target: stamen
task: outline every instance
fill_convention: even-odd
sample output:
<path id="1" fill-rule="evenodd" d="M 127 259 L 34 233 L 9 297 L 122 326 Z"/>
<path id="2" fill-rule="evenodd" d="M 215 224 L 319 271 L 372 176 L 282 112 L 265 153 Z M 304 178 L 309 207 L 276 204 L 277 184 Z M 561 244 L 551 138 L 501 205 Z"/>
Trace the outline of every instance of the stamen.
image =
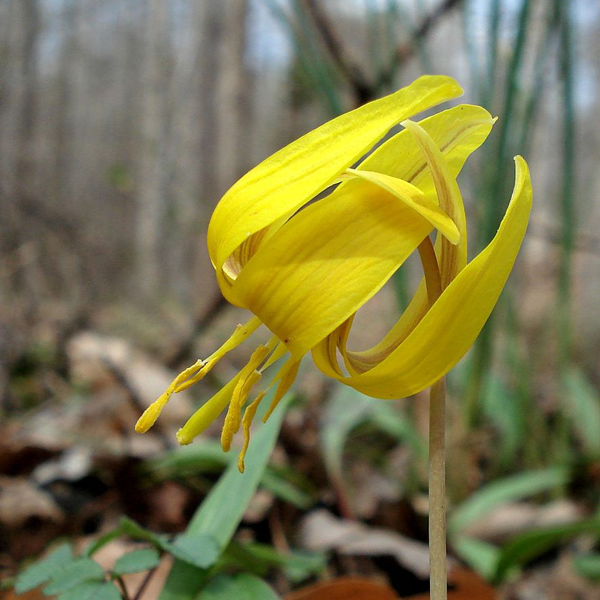
<path id="1" fill-rule="evenodd" d="M 199 408 L 195 412 L 178 432 L 176 436 L 178 441 L 182 445 L 186 445 L 191 443 L 195 438 L 206 430 L 218 417 L 231 401 L 234 395 L 234 391 L 243 377 L 247 377 L 249 373 L 253 372 L 260 362 L 252 361 L 252 356 L 250 360 L 252 363 L 250 370 L 247 365 L 236 375 L 219 391 Z M 281 343 L 279 345 L 260 369 L 261 370 L 276 360 L 281 357 L 280 351 Z M 273 349 L 278 341 L 277 337 L 273 336 L 266 346 L 260 346 L 267 349 L 267 354 Z"/>
<path id="2" fill-rule="evenodd" d="M 261 322 L 257 317 L 253 317 L 244 325 L 238 325 L 234 332 L 222 346 L 204 361 L 200 359 L 177 376 L 163 394 L 145 410 L 136 424 L 135 429 L 137 433 L 145 433 L 153 426 L 173 394 L 183 391 L 204 378 L 212 369 L 217 362 L 230 351 L 238 346 L 260 326 Z"/>
<path id="3" fill-rule="evenodd" d="M 301 361 L 295 361 L 291 356 L 281 368 L 271 383 L 271 386 L 275 381 L 280 380 L 273 399 L 262 421 L 266 422 L 282 398 L 290 389 L 296 378 Z"/>
<path id="4" fill-rule="evenodd" d="M 261 374 L 257 371 L 253 371 L 245 378 L 241 377 L 234 390 L 225 419 L 222 431 L 221 440 L 222 450 L 227 453 L 230 449 L 233 436 L 239 429 L 241 421 L 241 410 L 252 388 L 261 378 Z"/>
<path id="5" fill-rule="evenodd" d="M 244 436 L 243 446 L 239 454 L 238 461 L 238 468 L 241 473 L 243 473 L 245 468 L 244 462 L 245 456 L 249 446 L 250 438 L 250 428 L 258 408 L 267 391 L 265 390 L 260 392 L 254 401 L 246 407 L 242 421 L 242 425 Z"/>
<path id="6" fill-rule="evenodd" d="M 261 373 L 257 370 L 272 350 L 278 340 L 274 335 L 266 346 L 260 346 L 255 350 L 247 364 L 240 373 L 240 377 L 234 389 L 222 431 L 221 442 L 224 451 L 229 451 L 233 435 L 239 430 L 241 419 L 241 410 L 252 388 L 261 379 Z"/>
<path id="7" fill-rule="evenodd" d="M 203 379 L 222 358 L 229 352 L 238 346 L 262 324 L 258 317 L 254 317 L 244 325 L 238 324 L 234 332 L 223 345 L 205 360 L 201 370 L 194 376 L 177 387 L 175 394 L 183 391 Z"/>
<path id="8" fill-rule="evenodd" d="M 180 391 L 177 388 L 180 382 L 188 378 L 191 374 L 204 366 L 203 360 L 199 360 L 193 365 L 186 369 L 176 377 L 163 394 L 145 410 L 138 420 L 135 427 L 135 431 L 139 433 L 144 433 L 150 429 L 154 424 L 174 392 Z"/>

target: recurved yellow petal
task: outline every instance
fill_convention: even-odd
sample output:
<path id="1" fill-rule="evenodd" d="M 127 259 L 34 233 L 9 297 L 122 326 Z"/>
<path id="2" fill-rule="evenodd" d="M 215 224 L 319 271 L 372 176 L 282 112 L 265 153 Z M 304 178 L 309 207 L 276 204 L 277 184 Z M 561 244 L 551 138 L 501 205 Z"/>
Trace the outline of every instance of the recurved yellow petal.
<path id="1" fill-rule="evenodd" d="M 511 271 L 526 230 L 531 208 L 532 190 L 528 167 L 522 157 L 516 157 L 516 181 L 510 204 L 498 232 L 490 244 L 470 263 L 461 271 L 406 339 L 399 345 L 379 364 L 359 375 L 348 377 L 339 376 L 328 362 L 332 355 L 321 350 L 313 354 L 317 366 L 341 381 L 368 395 L 380 398 L 399 398 L 411 395 L 429 386 L 446 374 L 460 359 L 472 344 L 492 311 Z"/>
<path id="2" fill-rule="evenodd" d="M 452 177 L 456 178 L 470 154 L 480 147 L 488 136 L 495 121 L 483 107 L 470 105 L 458 105 L 419 121 L 418 125 L 425 130 L 445 158 Z M 437 204 L 437 196 L 433 180 L 424 155 L 416 139 L 408 130 L 404 129 L 385 142 L 362 161 L 357 168 L 386 174 L 407 181 L 418 187 Z"/>
<path id="3" fill-rule="evenodd" d="M 233 286 L 234 291 L 260 320 L 286 344 L 287 348 L 296 359 L 300 358 L 377 292 L 431 230 L 431 224 L 406 204 L 390 196 L 388 192 L 366 181 L 356 180 L 334 199 L 326 198 L 306 208 L 283 226 L 277 234 L 265 242 L 239 275 Z"/>
<path id="4" fill-rule="evenodd" d="M 469 155 L 485 141 L 495 121 L 486 110 L 478 106 L 460 105 L 422 120 L 418 124 L 431 139 L 440 152 L 446 164 L 446 177 L 456 178 Z M 421 320 L 428 308 L 426 288 L 423 281 L 410 303 L 395 325 L 377 345 L 363 352 L 354 352 L 352 364 L 348 359 L 345 348 L 347 333 L 343 336 L 336 336 L 334 332 L 313 349 L 313 353 L 323 372 L 330 376 L 341 375 L 335 359 L 339 348 L 350 374 L 355 374 L 355 370 L 365 371 L 386 358 L 397 346 L 401 344 Z M 380 146 L 357 167 L 357 171 L 366 170 L 381 172 L 407 181 L 420 188 L 428 198 L 437 203 L 436 187 L 424 153 L 416 137 L 405 129 Z M 331 196 L 342 193 L 347 183 L 343 183 Z M 463 255 L 466 260 L 466 236 L 463 241 Z M 436 245 L 438 253 L 442 254 L 441 243 L 438 239 Z M 446 279 L 449 271 L 446 267 Z"/>
<path id="5" fill-rule="evenodd" d="M 397 92 L 333 119 L 287 146 L 264 161 L 239 180 L 223 197 L 214 211 L 208 230 L 208 248 L 222 291 L 231 302 L 243 306 L 243 300 L 230 289 L 230 280 L 225 277 L 222 271 L 224 263 L 245 240 L 284 216 L 292 213 L 306 203 L 369 150 L 391 127 L 415 114 L 461 94 L 462 90 L 453 79 L 443 76 L 424 76 Z"/>
<path id="6" fill-rule="evenodd" d="M 403 180 L 385 174 L 362 170 L 349 169 L 346 171 L 359 178 L 370 182 L 387 191 L 393 196 L 402 201 L 424 218 L 453 244 L 457 244 L 460 240 L 460 234 L 457 227 L 450 217 L 435 203 L 429 199 L 419 188 Z"/>
<path id="7" fill-rule="evenodd" d="M 448 163 L 436 143 L 426 130 L 417 123 L 407 120 L 402 123 L 417 142 L 424 156 L 433 179 L 440 207 L 456 224 L 460 233 L 459 244 L 453 245 L 440 237 L 436 242 L 436 248 L 443 287 L 446 287 L 466 264 L 467 260 L 467 235 L 465 211 L 460 190 Z"/>

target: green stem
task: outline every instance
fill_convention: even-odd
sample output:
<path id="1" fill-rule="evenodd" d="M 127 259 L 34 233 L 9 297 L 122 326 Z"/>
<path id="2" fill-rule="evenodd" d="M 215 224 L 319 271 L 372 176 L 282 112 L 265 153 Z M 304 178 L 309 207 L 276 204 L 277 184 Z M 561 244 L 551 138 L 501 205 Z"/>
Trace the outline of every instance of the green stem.
<path id="1" fill-rule="evenodd" d="M 445 381 L 443 378 L 431 386 L 430 391 L 429 428 L 429 537 L 430 559 L 430 600 L 447 600 L 446 532 L 445 454 Z"/>
<path id="2" fill-rule="evenodd" d="M 559 338 L 561 346 L 561 366 L 564 370 L 569 361 L 571 341 L 570 321 L 569 316 L 571 280 L 571 267 L 574 242 L 575 218 L 574 202 L 575 164 L 575 122 L 573 100 L 573 77 L 572 28 L 568 3 L 562 3 L 557 1 L 557 10 L 561 10 L 561 44 L 560 67 L 563 84 L 563 177 L 561 194 L 562 248 L 559 269 Z"/>

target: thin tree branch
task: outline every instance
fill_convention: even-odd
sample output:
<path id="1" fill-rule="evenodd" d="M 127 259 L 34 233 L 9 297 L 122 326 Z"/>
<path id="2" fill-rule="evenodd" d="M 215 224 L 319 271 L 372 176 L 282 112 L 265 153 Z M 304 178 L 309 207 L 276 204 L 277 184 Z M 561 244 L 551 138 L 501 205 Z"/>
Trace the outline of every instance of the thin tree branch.
<path id="1" fill-rule="evenodd" d="M 378 92 L 381 87 L 391 84 L 397 71 L 400 66 L 414 55 L 419 41 L 427 36 L 435 25 L 448 13 L 462 4 L 462 0 L 444 0 L 429 14 L 423 18 L 420 24 L 416 29 L 410 41 L 398 46 L 387 68 L 383 70 L 374 86 L 374 91 Z"/>
<path id="2" fill-rule="evenodd" d="M 344 51 L 341 40 L 338 37 L 335 30 L 332 26 L 326 13 L 317 0 L 303 0 L 302 3 L 306 8 L 305 9 L 311 18 L 323 41 L 329 53 L 331 58 L 339 71 L 346 79 L 353 91 L 356 105 L 360 106 L 372 98 L 372 86 L 356 64 L 350 61 Z"/>

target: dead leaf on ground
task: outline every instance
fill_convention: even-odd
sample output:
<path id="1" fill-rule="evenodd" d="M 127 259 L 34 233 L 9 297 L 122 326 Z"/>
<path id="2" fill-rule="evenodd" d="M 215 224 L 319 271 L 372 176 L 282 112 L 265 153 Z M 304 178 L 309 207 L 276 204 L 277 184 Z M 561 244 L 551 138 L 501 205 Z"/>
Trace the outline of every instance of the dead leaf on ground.
<path id="1" fill-rule="evenodd" d="M 373 528 L 357 522 L 339 519 L 325 510 L 318 510 L 311 513 L 303 520 L 300 531 L 300 537 L 303 546 L 311 550 L 333 550 L 346 555 L 376 556 L 391 555 L 405 568 L 421 579 L 426 579 L 429 575 L 429 553 L 427 545 L 390 530 L 379 528 Z"/>
<path id="2" fill-rule="evenodd" d="M 526 502 L 519 502 L 509 503 L 498 507 L 491 511 L 482 518 L 469 525 L 464 532 L 468 536 L 495 543 L 500 543 L 511 537 L 524 531 L 542 527 L 563 524 L 579 520 L 584 514 L 581 506 L 569 500 L 561 500 L 542 506 Z"/>
<path id="3" fill-rule="evenodd" d="M 49 494 L 24 478 L 0 477 L 0 551 L 8 551 L 15 560 L 19 560 L 33 554 L 39 553 L 53 536 L 57 534 L 64 519 L 64 514 Z"/>
<path id="4" fill-rule="evenodd" d="M 449 573 L 448 582 L 455 588 L 448 592 L 448 600 L 497 600 L 497 594 L 495 590 L 474 572 L 463 568 L 455 568 Z M 430 596 L 428 593 L 407 597 L 406 600 L 429 600 Z"/>
<path id="5" fill-rule="evenodd" d="M 285 596 L 285 600 L 400 600 L 400 597 L 389 587 L 383 584 L 360 578 L 341 578 L 334 581 L 314 584 L 291 593 Z"/>
<path id="6" fill-rule="evenodd" d="M 153 360 L 128 342 L 120 338 L 102 335 L 92 331 L 86 331 L 75 336 L 68 342 L 67 351 L 73 379 L 96 389 L 114 384 L 114 376 L 110 367 L 117 369 L 134 391 L 145 408 L 165 391 L 177 373 L 171 371 L 159 362 Z M 191 407 L 189 395 L 184 392 L 177 395 L 176 401 L 171 401 L 161 417 L 166 426 L 171 423 L 180 424 L 189 414 Z"/>

